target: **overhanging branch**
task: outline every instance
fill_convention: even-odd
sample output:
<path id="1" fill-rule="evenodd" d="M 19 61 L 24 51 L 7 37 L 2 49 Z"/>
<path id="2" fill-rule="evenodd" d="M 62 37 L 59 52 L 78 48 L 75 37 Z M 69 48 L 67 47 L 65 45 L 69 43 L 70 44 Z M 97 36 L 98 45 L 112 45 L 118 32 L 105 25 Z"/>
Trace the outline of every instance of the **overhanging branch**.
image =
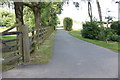
<path id="1" fill-rule="evenodd" d="M 22 4 L 30 8 L 32 8 L 34 7 L 30 4 L 28 3 L 24 3 Z"/>

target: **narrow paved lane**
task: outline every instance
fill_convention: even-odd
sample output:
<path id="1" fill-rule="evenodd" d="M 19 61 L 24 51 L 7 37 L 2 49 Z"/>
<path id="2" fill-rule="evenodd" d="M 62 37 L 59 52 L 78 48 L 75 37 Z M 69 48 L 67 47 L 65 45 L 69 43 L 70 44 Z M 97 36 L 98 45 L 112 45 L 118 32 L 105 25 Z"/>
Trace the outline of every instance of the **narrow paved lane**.
<path id="1" fill-rule="evenodd" d="M 118 54 L 112 51 L 105 48 L 101 47 L 95 45 L 78 39 L 74 37 L 73 37 L 63 30 L 59 28 L 55 37 L 55 41 L 54 45 L 53 54 L 52 60 L 47 64 L 37 64 L 31 65 L 21 66 L 15 69 L 11 70 L 8 71 L 3 73 L 3 78 L 117 78 L 118 76 Z"/>

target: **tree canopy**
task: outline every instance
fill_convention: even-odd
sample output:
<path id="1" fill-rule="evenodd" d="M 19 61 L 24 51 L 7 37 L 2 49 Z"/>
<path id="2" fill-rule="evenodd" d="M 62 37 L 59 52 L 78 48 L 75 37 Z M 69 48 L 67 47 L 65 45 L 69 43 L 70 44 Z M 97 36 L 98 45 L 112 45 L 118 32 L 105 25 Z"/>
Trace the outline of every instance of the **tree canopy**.
<path id="1" fill-rule="evenodd" d="M 0 26 L 4 26 L 9 27 L 13 26 L 15 22 L 15 15 L 12 13 L 6 10 L 1 9 L 0 12 Z"/>
<path id="2" fill-rule="evenodd" d="M 55 26 L 58 22 L 57 14 L 60 14 L 61 12 L 63 3 L 61 2 L 14 2 L 14 4 L 10 2 L 10 0 L 7 1 L 9 2 L 4 2 L 4 1 L 0 3 L 0 5 L 14 5 L 16 19 L 16 23 L 28 24 L 29 26 L 29 28 L 31 28 L 35 26 L 35 27 L 48 26 Z"/>

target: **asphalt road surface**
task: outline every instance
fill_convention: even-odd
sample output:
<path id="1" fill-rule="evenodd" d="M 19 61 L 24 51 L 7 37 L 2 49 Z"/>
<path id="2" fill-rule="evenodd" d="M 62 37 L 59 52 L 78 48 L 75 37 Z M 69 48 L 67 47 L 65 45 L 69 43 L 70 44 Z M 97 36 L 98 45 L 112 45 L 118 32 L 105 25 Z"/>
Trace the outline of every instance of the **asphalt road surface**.
<path id="1" fill-rule="evenodd" d="M 50 62 L 51 63 L 43 64 L 36 64 L 26 65 L 22 65 L 14 69 L 4 72 L 3 73 L 3 78 L 117 78 L 118 76 L 118 53 L 112 51 L 108 49 L 101 47 L 95 45 L 78 39 L 70 35 L 65 31 L 61 28 L 58 28 L 55 38 L 55 40 L 53 52 L 53 56 Z"/>

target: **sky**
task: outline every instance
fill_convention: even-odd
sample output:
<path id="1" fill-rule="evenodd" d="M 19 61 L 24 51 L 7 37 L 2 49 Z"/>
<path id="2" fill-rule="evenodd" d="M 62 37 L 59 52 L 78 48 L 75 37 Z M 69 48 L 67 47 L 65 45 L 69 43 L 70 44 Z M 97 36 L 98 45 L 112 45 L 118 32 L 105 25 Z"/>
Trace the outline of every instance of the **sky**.
<path id="1" fill-rule="evenodd" d="M 70 0 L 70 4 L 69 5 L 65 4 L 63 5 L 63 9 L 62 14 L 58 15 L 59 18 L 61 22 L 60 26 L 61 25 L 63 25 L 63 20 L 65 17 L 69 17 L 73 19 L 74 21 L 74 22 L 73 26 L 75 27 L 79 27 L 81 25 L 82 28 L 82 22 L 89 21 L 88 10 L 88 6 L 87 2 L 84 2 L 80 0 Z M 118 20 L 118 4 L 114 3 L 117 1 L 120 1 L 118 0 L 99 0 L 101 8 L 102 13 L 103 21 L 107 21 L 105 18 L 105 17 L 110 16 L 114 17 L 113 20 L 116 21 Z M 98 21 L 99 19 L 98 11 L 97 7 L 96 0 L 92 0 L 91 5 L 92 3 L 92 7 L 93 17 L 95 17 Z M 79 1 L 80 5 L 79 9 L 78 9 L 74 6 L 72 1 L 76 2 L 74 1 Z M 14 12 L 14 9 L 12 9 L 9 11 Z M 112 11 L 108 13 L 107 11 L 109 10 Z"/>
<path id="2" fill-rule="evenodd" d="M 61 23 L 65 16 L 66 17 L 70 17 L 74 20 L 78 22 L 82 22 L 89 21 L 88 10 L 87 6 L 88 8 L 87 2 L 80 2 L 80 5 L 79 10 L 74 6 L 72 1 L 76 1 L 74 0 L 72 0 L 69 5 L 63 5 L 63 9 L 62 14 L 59 15 L 59 17 L 61 21 Z M 106 21 L 105 17 L 110 15 L 111 16 L 115 17 L 114 20 L 118 20 L 118 4 L 115 3 L 115 0 L 114 2 L 111 0 L 99 0 L 99 1 L 101 8 L 103 19 L 103 21 Z M 92 0 L 92 6 L 93 16 L 98 20 L 99 20 L 98 9 L 97 10 L 96 0 Z M 112 12 L 107 12 L 109 10 Z"/>
<path id="3" fill-rule="evenodd" d="M 59 18 L 62 19 L 65 17 L 70 17 L 74 20 L 79 22 L 83 22 L 89 20 L 88 11 L 88 6 L 87 2 L 84 2 L 80 0 L 70 0 L 70 4 L 68 5 L 63 5 L 63 10 L 61 15 L 59 15 Z M 115 17 L 114 20 L 118 20 L 118 4 L 117 4 L 114 2 L 119 0 L 112 0 L 114 1 L 110 0 L 99 0 L 101 8 L 103 19 L 105 22 L 105 16 L 109 16 L 108 15 Z M 97 17 L 97 20 L 99 20 L 98 9 L 97 10 L 96 0 L 92 0 L 91 4 L 92 2 L 92 7 L 93 15 L 96 19 Z M 79 1 L 80 3 L 79 11 L 75 6 L 74 6 L 72 1 Z M 107 13 L 107 10 L 109 10 L 112 12 Z M 14 11 L 12 8 L 10 11 L 14 12 Z"/>

